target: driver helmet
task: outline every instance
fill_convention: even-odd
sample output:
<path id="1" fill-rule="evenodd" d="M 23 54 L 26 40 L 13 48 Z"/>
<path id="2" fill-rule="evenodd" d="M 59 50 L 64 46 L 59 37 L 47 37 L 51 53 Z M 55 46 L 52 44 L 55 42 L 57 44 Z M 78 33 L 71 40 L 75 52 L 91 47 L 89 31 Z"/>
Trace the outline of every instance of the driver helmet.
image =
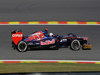
<path id="1" fill-rule="evenodd" d="M 53 33 L 49 33 L 49 36 L 52 37 L 53 35 Z"/>

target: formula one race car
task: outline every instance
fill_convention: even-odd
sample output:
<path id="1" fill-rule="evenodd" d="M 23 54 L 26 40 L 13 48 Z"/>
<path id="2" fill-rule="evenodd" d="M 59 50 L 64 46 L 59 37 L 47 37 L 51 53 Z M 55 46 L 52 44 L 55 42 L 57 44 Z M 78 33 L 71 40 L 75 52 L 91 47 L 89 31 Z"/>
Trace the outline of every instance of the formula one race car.
<path id="1" fill-rule="evenodd" d="M 59 35 L 55 35 L 52 33 L 48 33 L 48 29 L 46 29 L 42 31 L 33 32 L 32 34 L 25 36 L 24 36 L 22 31 L 20 30 L 15 30 L 11 32 L 12 38 L 12 46 L 13 48 L 18 50 L 20 52 L 24 52 L 30 49 L 34 50 L 36 48 L 41 48 L 39 49 L 43 48 L 47 48 L 56 49 L 68 47 L 73 50 L 76 51 L 80 50 L 81 49 L 85 50 L 89 49 L 90 50 L 92 46 L 92 45 L 88 43 L 88 37 L 81 37 L 74 35 L 76 34 L 70 33 L 66 35 L 61 36 Z"/>

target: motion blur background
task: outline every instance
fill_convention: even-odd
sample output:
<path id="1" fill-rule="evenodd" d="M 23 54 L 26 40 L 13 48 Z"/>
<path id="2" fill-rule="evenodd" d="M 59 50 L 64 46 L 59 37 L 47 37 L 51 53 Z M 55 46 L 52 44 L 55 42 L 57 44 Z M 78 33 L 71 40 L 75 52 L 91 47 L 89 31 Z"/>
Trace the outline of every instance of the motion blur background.
<path id="1" fill-rule="evenodd" d="M 100 0 L 0 0 L 0 21 L 34 21 L 32 20 L 37 21 L 100 21 Z"/>

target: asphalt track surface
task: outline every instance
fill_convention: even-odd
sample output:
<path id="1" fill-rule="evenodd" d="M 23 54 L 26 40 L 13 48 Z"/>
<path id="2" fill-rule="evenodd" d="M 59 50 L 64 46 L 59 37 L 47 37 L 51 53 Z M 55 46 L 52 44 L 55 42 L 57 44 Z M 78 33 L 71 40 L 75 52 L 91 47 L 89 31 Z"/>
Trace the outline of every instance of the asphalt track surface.
<path id="1" fill-rule="evenodd" d="M 13 25 L 15 26 L 7 25 L 3 25 L 1 26 L 0 27 L 0 60 L 6 60 L 4 59 L 8 60 L 12 59 L 13 60 L 34 60 L 32 59 L 37 60 L 100 60 L 100 34 L 99 36 L 100 32 L 100 26 L 83 26 L 85 25 L 78 26 L 74 26 L 70 25 L 68 26 L 62 25 L 56 26 L 58 25 L 41 25 L 43 26 L 39 25 L 35 26 L 31 25 L 30 26 L 26 25 Z M 17 50 L 13 50 L 11 46 L 11 34 L 10 34 L 12 30 L 17 29 L 22 29 L 22 31 L 23 31 L 25 35 L 27 35 L 35 31 L 42 30 L 46 28 L 50 29 L 49 30 L 49 32 L 53 32 L 54 34 L 65 35 L 71 32 L 76 34 L 80 36 L 87 36 L 89 37 L 89 41 L 93 46 L 92 50 L 85 50 L 75 51 L 71 50 L 68 48 L 61 48 L 58 50 L 32 50 L 25 52 L 21 53 L 23 52 L 18 52 Z"/>
<path id="2" fill-rule="evenodd" d="M 32 20 L 37 21 L 100 21 L 100 0 L 0 0 L 0 21 L 34 21 Z"/>

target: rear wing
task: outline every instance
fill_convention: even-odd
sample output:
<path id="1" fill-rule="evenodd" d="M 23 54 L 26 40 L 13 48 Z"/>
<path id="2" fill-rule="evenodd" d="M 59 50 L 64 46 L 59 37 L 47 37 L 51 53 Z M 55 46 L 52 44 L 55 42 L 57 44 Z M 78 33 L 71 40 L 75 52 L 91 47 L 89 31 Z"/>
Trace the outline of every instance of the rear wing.
<path id="1" fill-rule="evenodd" d="M 12 41 L 16 46 L 23 38 L 23 32 L 20 30 L 15 30 L 11 32 L 11 37 Z"/>

